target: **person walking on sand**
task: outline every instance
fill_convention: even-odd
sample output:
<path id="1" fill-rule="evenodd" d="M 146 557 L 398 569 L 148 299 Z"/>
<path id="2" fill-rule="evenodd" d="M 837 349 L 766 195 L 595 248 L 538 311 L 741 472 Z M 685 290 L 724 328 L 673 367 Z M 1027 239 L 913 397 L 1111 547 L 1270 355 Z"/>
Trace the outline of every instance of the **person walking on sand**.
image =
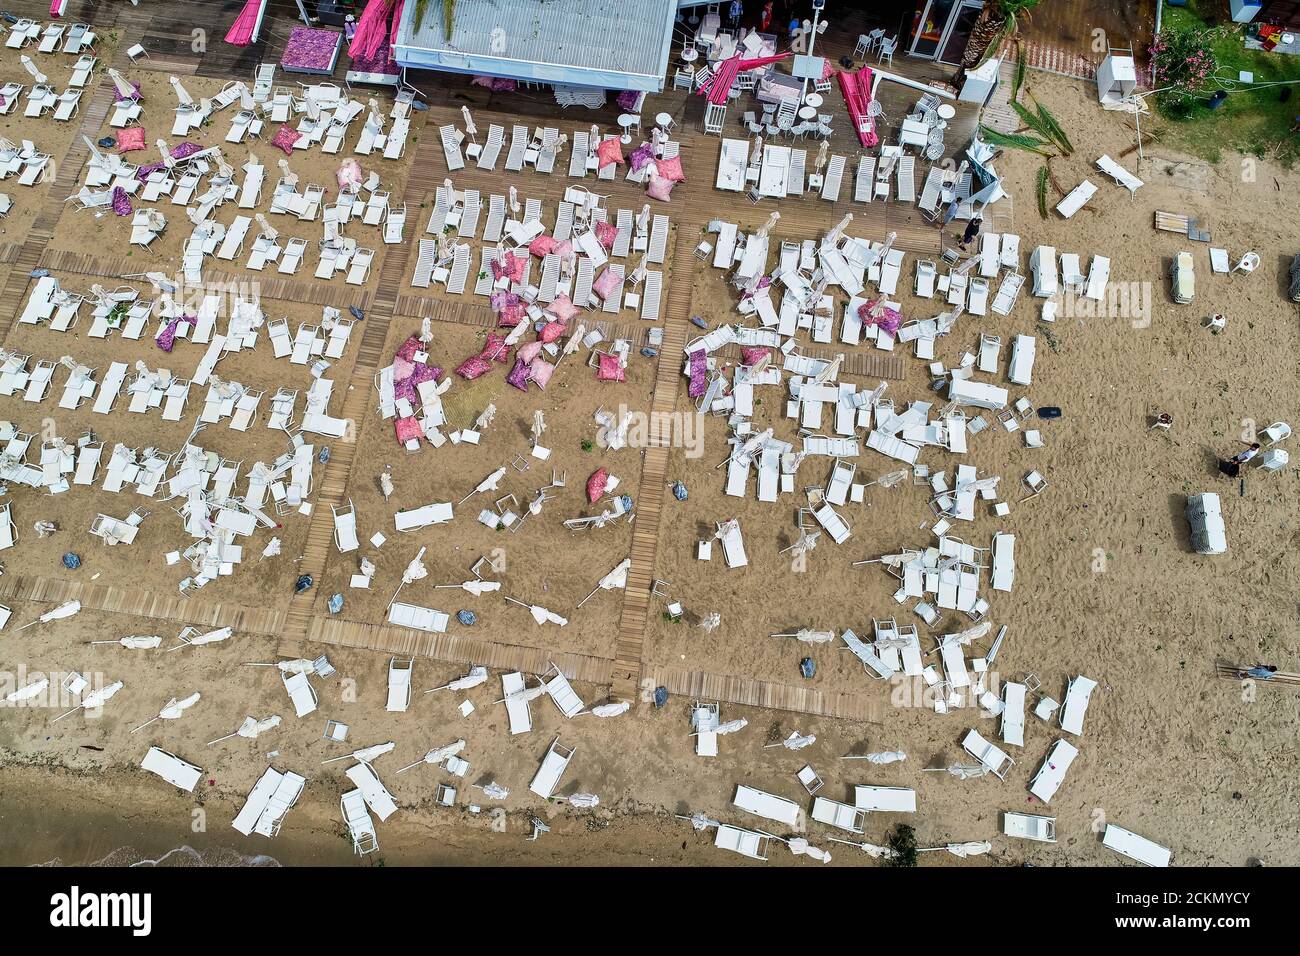
<path id="1" fill-rule="evenodd" d="M 1240 472 L 1241 466 L 1247 463 L 1258 455 L 1261 449 L 1260 443 L 1256 442 L 1251 443 L 1241 442 L 1247 446 L 1245 450 L 1227 459 L 1220 461 L 1219 466 L 1220 472 L 1230 477 L 1237 477 Z"/>
<path id="2" fill-rule="evenodd" d="M 969 221 L 958 245 L 964 252 L 966 247 L 979 233 L 982 226 L 982 218 L 977 216 Z"/>

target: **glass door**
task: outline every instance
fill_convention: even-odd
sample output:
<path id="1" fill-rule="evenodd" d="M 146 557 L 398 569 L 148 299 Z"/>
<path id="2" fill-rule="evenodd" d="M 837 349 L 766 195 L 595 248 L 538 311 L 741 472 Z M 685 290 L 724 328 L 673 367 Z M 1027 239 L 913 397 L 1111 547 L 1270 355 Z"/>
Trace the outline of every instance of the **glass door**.
<path id="1" fill-rule="evenodd" d="M 915 56 L 933 60 L 938 54 L 951 15 L 957 4 L 957 0 L 929 0 L 916 24 L 909 53 Z"/>
<path id="2" fill-rule="evenodd" d="M 942 51 L 938 58 L 941 62 L 953 65 L 960 65 L 966 50 L 971 33 L 982 9 L 982 3 L 965 3 L 952 19 L 951 27 L 941 46 Z"/>

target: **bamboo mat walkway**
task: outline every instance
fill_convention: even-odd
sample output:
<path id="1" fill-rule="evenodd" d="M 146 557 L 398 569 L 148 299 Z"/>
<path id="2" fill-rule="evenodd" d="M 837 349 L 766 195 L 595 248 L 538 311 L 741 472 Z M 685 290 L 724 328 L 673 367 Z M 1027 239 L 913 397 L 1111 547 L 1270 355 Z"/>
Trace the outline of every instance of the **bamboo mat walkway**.
<path id="1" fill-rule="evenodd" d="M 611 696 L 617 700 L 634 701 L 639 688 L 645 629 L 648 617 L 650 594 L 654 578 L 666 475 L 671 451 L 663 436 L 655 436 L 660 440 L 645 450 L 640 479 L 631 550 L 631 562 L 618 629 Z M 693 242 L 686 231 L 679 228 L 670 260 L 674 269 L 664 313 L 664 336 L 657 363 L 650 415 L 674 411 L 680 385 L 683 348 L 686 343 L 696 260 L 692 253 Z"/>
<path id="2" fill-rule="evenodd" d="M 1235 665 L 1225 660 L 1218 660 L 1215 664 L 1217 678 L 1237 681 L 1252 680 L 1255 685 L 1279 685 L 1300 686 L 1300 674 L 1277 671 L 1270 679 L 1254 679 L 1241 677 L 1240 673 L 1253 665 Z"/>
<path id="3" fill-rule="evenodd" d="M 675 668 L 651 668 L 646 670 L 647 684 L 651 686 L 664 686 L 671 694 L 769 709 L 785 710 L 804 714 L 881 723 L 886 703 L 880 695 L 850 694 L 820 691 L 801 685 L 787 685 L 732 676 L 718 675 Z"/>
<path id="4" fill-rule="evenodd" d="M 149 590 L 108 586 L 18 574 L 4 574 L 0 579 L 0 596 L 10 600 L 57 604 L 77 599 L 85 609 L 117 613 L 210 627 L 230 626 L 238 632 L 274 636 L 282 629 L 284 616 L 279 610 L 213 602 L 162 594 Z"/>

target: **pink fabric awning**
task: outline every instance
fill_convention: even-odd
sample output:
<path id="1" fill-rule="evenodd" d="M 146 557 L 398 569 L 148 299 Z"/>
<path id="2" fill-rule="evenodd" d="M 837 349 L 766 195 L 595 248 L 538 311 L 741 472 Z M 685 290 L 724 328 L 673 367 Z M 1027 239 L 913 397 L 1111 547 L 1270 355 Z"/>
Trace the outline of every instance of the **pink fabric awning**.
<path id="1" fill-rule="evenodd" d="M 369 0 L 359 19 L 357 29 L 349 46 L 348 53 L 353 58 L 360 56 L 369 60 L 374 57 L 383 41 L 387 38 L 389 17 L 394 7 L 395 0 Z"/>
<path id="2" fill-rule="evenodd" d="M 716 105 L 724 105 L 727 101 L 730 90 L 740 72 L 761 68 L 786 58 L 792 54 L 787 52 L 768 56 L 744 59 L 738 54 L 722 62 L 711 81 L 701 86 L 697 93 L 707 93 L 709 103 Z"/>
<path id="3" fill-rule="evenodd" d="M 389 37 L 389 43 L 390 49 L 395 48 L 402 14 L 404 7 L 405 0 L 397 0 L 397 2 L 392 16 L 391 27 Z"/>
<path id="4" fill-rule="evenodd" d="M 861 144 L 865 149 L 876 146 L 879 140 L 874 128 L 874 120 L 868 115 L 868 109 L 871 99 L 872 71 L 865 66 L 855 73 L 844 71 L 838 73 L 839 84 L 846 103 L 847 110 L 852 118 Z"/>
<path id="5" fill-rule="evenodd" d="M 229 29 L 225 37 L 225 42 L 241 47 L 249 45 L 257 40 L 264 11 L 267 0 L 247 0 L 243 8 Z"/>

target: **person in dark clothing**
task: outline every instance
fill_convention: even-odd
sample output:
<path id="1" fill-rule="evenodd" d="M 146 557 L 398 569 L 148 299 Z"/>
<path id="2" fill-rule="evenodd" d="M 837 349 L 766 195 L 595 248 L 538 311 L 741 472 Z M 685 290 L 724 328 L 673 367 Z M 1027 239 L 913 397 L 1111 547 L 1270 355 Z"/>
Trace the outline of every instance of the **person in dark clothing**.
<path id="1" fill-rule="evenodd" d="M 959 247 L 964 251 L 967 245 L 978 235 L 982 225 L 982 218 L 977 217 L 970 220 L 967 225 L 960 242 Z"/>

